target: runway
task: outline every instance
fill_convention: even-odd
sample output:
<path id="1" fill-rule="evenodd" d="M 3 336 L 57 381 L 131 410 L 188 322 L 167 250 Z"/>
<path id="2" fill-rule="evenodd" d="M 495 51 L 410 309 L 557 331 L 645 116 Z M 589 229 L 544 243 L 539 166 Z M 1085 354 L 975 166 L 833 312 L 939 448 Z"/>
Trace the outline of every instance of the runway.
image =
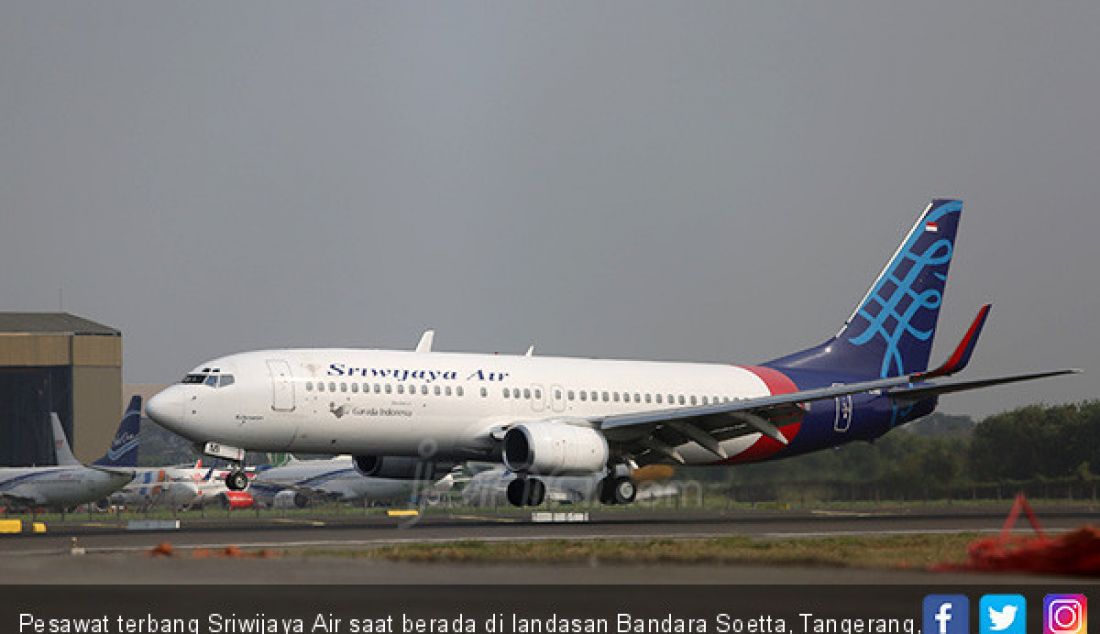
<path id="1" fill-rule="evenodd" d="M 291 555 L 274 560 L 235 560 L 179 558 L 159 561 L 145 556 L 153 546 L 167 541 L 181 554 L 198 548 L 291 549 L 295 552 L 313 552 L 336 548 L 367 548 L 389 544 L 463 541 L 633 539 L 684 539 L 744 535 L 768 539 L 796 539 L 835 535 L 873 535 L 970 532 L 991 533 L 999 531 L 1005 519 L 1002 511 L 961 507 L 885 512 L 855 511 L 746 511 L 678 513 L 667 511 L 592 511 L 586 523 L 535 523 L 514 514 L 431 513 L 414 521 L 375 514 L 309 518 L 271 517 L 196 520 L 184 523 L 180 531 L 133 532 L 102 522 L 73 521 L 54 525 L 46 535 L 3 536 L 0 540 L 0 562 L 7 583 L 159 583 L 214 579 L 219 583 L 578 583 L 943 583 L 944 576 L 920 570 L 874 570 L 813 567 L 665 565 L 656 576 L 653 566 L 591 565 L 418 564 Z M 1040 510 L 1044 528 L 1053 533 L 1100 521 L 1100 509 L 1078 508 Z M 952 583 L 1033 583 L 1036 577 L 951 574 Z M 74 538 L 87 555 L 78 558 L 70 555 Z"/>

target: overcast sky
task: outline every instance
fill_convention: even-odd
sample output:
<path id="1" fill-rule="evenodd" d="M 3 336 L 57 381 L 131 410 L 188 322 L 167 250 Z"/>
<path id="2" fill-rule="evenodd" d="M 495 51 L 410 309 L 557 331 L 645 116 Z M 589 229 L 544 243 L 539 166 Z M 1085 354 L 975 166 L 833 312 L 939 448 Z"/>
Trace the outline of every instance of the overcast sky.
<path id="1" fill-rule="evenodd" d="M 816 343 L 836 332 L 930 197 L 960 196 L 965 206 L 934 357 L 945 358 L 982 302 L 995 305 L 968 377 L 1060 367 L 1085 367 L 1091 374 L 944 397 L 943 411 L 981 416 L 1034 401 L 1061 402 L 1100 396 L 1100 249 L 1100 2 L 966 2 L 881 3 L 406 2 L 4 2 L 0 3 L 0 310 L 56 310 L 63 288 L 64 309 L 123 330 L 127 382 L 171 382 L 205 359 L 250 348 L 295 346 L 412 347 L 425 327 L 437 328 L 436 349 L 522 352 L 532 342 L 541 354 L 753 363 Z"/>

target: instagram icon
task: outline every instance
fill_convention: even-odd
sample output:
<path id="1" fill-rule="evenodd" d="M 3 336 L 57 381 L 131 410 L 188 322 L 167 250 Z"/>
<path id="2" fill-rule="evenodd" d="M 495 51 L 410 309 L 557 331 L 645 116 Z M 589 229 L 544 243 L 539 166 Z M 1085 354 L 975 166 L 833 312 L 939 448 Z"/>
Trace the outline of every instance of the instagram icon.
<path id="1" fill-rule="evenodd" d="M 1051 594 L 1045 596 L 1043 606 L 1044 634 L 1087 634 L 1087 607 L 1086 596 L 1079 594 Z"/>

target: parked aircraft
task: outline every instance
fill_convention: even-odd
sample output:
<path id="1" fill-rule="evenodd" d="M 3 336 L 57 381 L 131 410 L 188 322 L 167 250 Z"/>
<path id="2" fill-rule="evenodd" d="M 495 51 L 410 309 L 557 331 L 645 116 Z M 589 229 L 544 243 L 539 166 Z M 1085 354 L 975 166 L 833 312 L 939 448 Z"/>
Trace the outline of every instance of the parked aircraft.
<path id="1" fill-rule="evenodd" d="M 244 449 L 353 454 L 355 467 L 366 476 L 409 478 L 439 465 L 469 460 L 497 460 L 521 476 L 509 485 L 508 498 L 515 505 L 538 505 L 547 495 L 541 476 L 601 475 L 601 501 L 630 503 L 637 492 L 628 472 L 635 466 L 656 463 L 722 465 L 778 459 L 836 446 L 856 439 L 869 440 L 934 411 L 940 395 L 1075 372 L 1058 370 L 975 380 L 937 381 L 966 367 L 990 307 L 983 306 L 962 341 L 943 365 L 927 370 L 962 207 L 962 201 L 939 199 L 928 205 L 835 336 L 816 346 L 752 366 L 430 352 L 432 337 L 426 336 L 415 352 L 350 349 L 267 350 L 230 355 L 205 362 L 148 402 L 147 413 L 159 423 L 200 444 L 205 453 L 240 462 Z M 239 470 L 229 475 L 229 488 L 241 488 L 248 483 Z"/>
<path id="2" fill-rule="evenodd" d="M 355 467 L 353 457 L 346 455 L 324 460 L 298 460 L 291 456 L 285 464 L 258 472 L 248 488 L 254 499 L 265 506 L 302 508 L 308 506 L 313 498 L 319 498 L 349 502 L 384 503 L 406 502 L 421 494 L 435 494 L 447 492 L 454 483 L 450 472 L 435 480 L 415 479 L 395 479 L 363 476 Z"/>
<path id="3" fill-rule="evenodd" d="M 102 499 L 123 486 L 135 477 L 133 469 L 114 466 L 110 452 L 94 464 L 87 467 L 74 457 L 57 414 L 51 412 L 50 417 L 55 449 L 55 466 L 27 467 L 0 467 L 0 503 L 9 510 L 20 510 L 45 508 L 63 510 L 82 504 Z M 117 445 L 126 434 L 124 419 L 112 445 Z M 136 451 L 136 445 L 122 454 L 117 454 L 115 458 L 123 458 L 131 451 Z"/>
<path id="4" fill-rule="evenodd" d="M 106 455 L 94 464 L 129 469 L 136 473 L 133 480 L 110 496 L 108 503 L 133 508 L 147 508 L 159 506 L 178 508 L 200 506 L 209 501 L 215 500 L 220 493 L 227 491 L 224 480 L 215 478 L 213 469 L 203 469 L 200 460 L 192 466 L 137 467 L 140 448 L 140 430 L 142 397 L 134 394 L 123 417 L 119 432 Z"/>

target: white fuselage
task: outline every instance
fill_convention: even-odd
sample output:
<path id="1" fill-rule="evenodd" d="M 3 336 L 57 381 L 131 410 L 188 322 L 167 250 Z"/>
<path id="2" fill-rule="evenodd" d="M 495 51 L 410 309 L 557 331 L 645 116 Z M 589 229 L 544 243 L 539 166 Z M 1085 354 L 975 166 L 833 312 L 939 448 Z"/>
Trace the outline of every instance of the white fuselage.
<path id="1" fill-rule="evenodd" d="M 209 470 L 193 467 L 167 467 L 163 468 L 135 468 L 135 477 L 131 482 L 110 496 L 110 503 L 138 507 L 161 506 L 179 508 L 203 504 L 207 500 L 214 499 L 217 494 L 226 490 L 225 483 L 212 477 L 204 480 Z"/>
<path id="2" fill-rule="evenodd" d="M 488 435 L 496 428 L 526 420 L 565 419 L 676 408 L 772 394 L 757 371 L 731 365 L 348 349 L 301 349 L 248 352 L 212 360 L 195 369 L 184 381 L 159 393 L 146 406 L 152 419 L 197 442 L 213 441 L 250 450 L 366 455 L 430 456 L 440 460 L 486 459 L 495 446 Z M 687 443 L 680 452 L 688 463 L 712 463 L 715 457 L 697 445 Z M 722 442 L 731 457 L 751 446 L 761 436 L 751 434 Z"/>
<path id="3" fill-rule="evenodd" d="M 132 479 L 133 475 L 122 471 L 108 471 L 78 465 L 74 466 L 34 467 L 0 467 L 0 504 L 10 507 L 27 507 L 66 508 L 103 499 Z"/>

